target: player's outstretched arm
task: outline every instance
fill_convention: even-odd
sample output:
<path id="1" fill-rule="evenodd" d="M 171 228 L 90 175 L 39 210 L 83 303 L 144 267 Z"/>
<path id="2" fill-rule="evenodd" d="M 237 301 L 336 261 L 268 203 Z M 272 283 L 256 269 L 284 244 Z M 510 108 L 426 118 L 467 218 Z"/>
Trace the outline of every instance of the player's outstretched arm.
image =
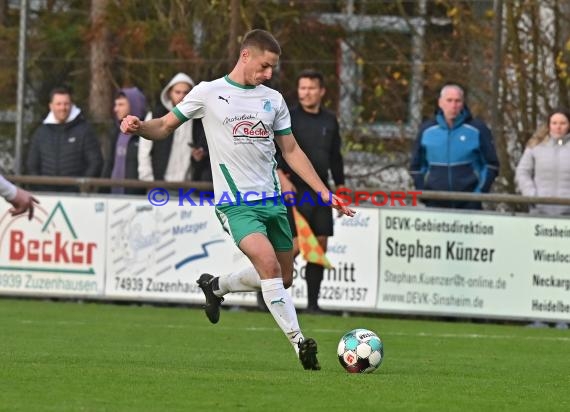
<path id="1" fill-rule="evenodd" d="M 163 117 L 144 121 L 135 116 L 129 115 L 122 119 L 120 128 L 123 133 L 137 135 L 150 140 L 158 140 L 163 139 L 173 133 L 175 129 L 181 125 L 181 122 L 171 111 Z"/>
<path id="2" fill-rule="evenodd" d="M 283 158 L 296 174 L 302 178 L 315 192 L 320 193 L 325 202 L 329 200 L 328 195 L 330 191 L 319 177 L 306 155 L 298 145 L 293 135 L 276 136 L 275 139 L 281 150 Z M 355 211 L 349 208 L 335 195 L 331 193 L 332 207 L 336 209 L 341 213 L 348 216 L 354 216 Z"/>
<path id="3" fill-rule="evenodd" d="M 13 206 L 9 211 L 13 217 L 27 212 L 30 220 L 33 218 L 35 204 L 39 204 L 39 201 L 27 191 L 20 188 L 10 182 L 0 175 L 0 197 L 2 197 Z"/>
<path id="4" fill-rule="evenodd" d="M 13 217 L 27 212 L 28 212 L 28 219 L 31 220 L 34 214 L 34 206 L 40 203 L 35 197 L 25 190 L 17 188 L 16 197 L 8 202 L 13 206 L 9 211 Z"/>

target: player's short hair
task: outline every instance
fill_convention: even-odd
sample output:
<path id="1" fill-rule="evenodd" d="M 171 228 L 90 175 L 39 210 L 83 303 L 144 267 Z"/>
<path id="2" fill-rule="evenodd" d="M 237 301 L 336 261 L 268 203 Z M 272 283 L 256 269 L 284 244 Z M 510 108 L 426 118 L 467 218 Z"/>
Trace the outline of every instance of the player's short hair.
<path id="1" fill-rule="evenodd" d="M 268 51 L 276 54 L 281 56 L 281 48 L 278 42 L 272 34 L 267 31 L 259 29 L 254 29 L 245 34 L 241 44 L 240 51 L 246 48 L 253 47 L 258 49 L 263 52 L 264 51 Z"/>
<path id="2" fill-rule="evenodd" d="M 296 83 L 298 87 L 300 79 L 304 78 L 308 78 L 314 80 L 318 80 L 320 88 L 324 88 L 325 86 L 324 77 L 322 73 L 314 69 L 306 69 L 302 71 L 297 75 Z"/>
<path id="3" fill-rule="evenodd" d="M 53 96 L 61 94 L 62 95 L 69 95 L 71 99 L 71 93 L 70 89 L 62 86 L 59 86 L 54 88 L 50 91 L 49 98 L 49 100 L 50 104 L 53 100 Z"/>

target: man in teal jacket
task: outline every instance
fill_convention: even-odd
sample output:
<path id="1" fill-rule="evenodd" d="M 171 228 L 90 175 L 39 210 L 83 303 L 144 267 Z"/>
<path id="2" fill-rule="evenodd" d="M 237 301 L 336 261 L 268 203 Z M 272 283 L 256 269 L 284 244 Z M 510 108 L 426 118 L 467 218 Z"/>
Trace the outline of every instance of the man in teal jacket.
<path id="1" fill-rule="evenodd" d="M 474 119 L 465 103 L 463 88 L 456 84 L 446 84 L 441 90 L 438 102 L 438 108 L 435 118 L 424 122 L 420 127 L 413 150 L 410 170 L 416 189 L 420 190 L 453 191 L 487 193 L 498 173 L 499 164 L 490 129 L 480 120 Z M 425 200 L 427 206 L 436 207 L 470 209 L 482 209 L 481 202 Z"/>

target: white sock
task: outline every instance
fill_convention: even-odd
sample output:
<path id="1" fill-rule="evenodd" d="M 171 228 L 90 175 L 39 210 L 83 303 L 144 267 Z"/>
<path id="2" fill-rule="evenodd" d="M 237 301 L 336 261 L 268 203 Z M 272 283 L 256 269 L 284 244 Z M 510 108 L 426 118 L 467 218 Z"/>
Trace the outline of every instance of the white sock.
<path id="1" fill-rule="evenodd" d="M 298 343 L 304 339 L 299 326 L 296 311 L 289 293 L 285 290 L 282 278 L 274 278 L 261 280 L 261 288 L 264 300 L 268 308 L 279 326 L 288 338 L 298 355 Z"/>
<path id="2" fill-rule="evenodd" d="M 258 273 L 252 265 L 242 270 L 225 275 L 219 276 L 218 285 L 219 289 L 214 290 L 214 294 L 220 297 L 231 292 L 238 292 L 259 291 L 261 288 L 261 280 Z"/>

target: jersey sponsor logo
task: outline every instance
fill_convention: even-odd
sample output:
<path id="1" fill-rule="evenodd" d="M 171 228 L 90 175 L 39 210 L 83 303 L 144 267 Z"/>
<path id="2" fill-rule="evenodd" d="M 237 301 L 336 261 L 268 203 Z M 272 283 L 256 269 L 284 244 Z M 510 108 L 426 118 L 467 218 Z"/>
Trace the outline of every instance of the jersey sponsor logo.
<path id="1" fill-rule="evenodd" d="M 243 114 L 224 118 L 223 124 L 225 125 L 229 123 L 231 123 L 248 120 L 253 120 L 257 119 L 257 113 L 255 114 Z"/>
<path id="2" fill-rule="evenodd" d="M 229 100 L 230 96 L 226 97 L 228 98 L 219 95 L 218 98 L 219 100 L 223 100 L 224 101 L 228 104 L 229 104 Z"/>
<path id="3" fill-rule="evenodd" d="M 267 128 L 261 120 L 256 123 L 249 121 L 242 121 L 237 123 L 233 128 L 232 133 L 234 137 L 234 142 L 237 142 L 236 139 L 245 138 L 255 139 L 262 138 L 268 138 L 270 134 Z"/>

